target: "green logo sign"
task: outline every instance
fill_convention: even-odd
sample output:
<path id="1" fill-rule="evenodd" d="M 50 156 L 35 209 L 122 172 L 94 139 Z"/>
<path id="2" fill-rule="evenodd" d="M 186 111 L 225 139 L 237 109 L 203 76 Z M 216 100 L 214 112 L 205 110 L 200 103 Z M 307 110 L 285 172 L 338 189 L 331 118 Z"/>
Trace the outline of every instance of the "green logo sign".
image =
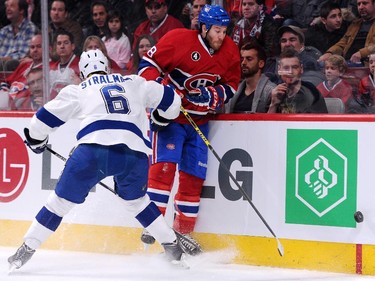
<path id="1" fill-rule="evenodd" d="M 357 156 L 357 131 L 351 130 L 311 130 L 287 129 L 287 160 L 286 183 L 286 223 L 338 226 L 347 227 L 355 227 L 356 223 L 353 217 L 356 210 Z"/>

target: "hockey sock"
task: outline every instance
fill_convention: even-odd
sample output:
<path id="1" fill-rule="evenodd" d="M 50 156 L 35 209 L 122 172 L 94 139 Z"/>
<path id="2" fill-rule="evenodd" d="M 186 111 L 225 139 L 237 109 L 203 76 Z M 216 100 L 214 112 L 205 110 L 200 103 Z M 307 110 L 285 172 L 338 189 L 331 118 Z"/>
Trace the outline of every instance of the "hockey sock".
<path id="1" fill-rule="evenodd" d="M 33 249 L 37 249 L 43 242 L 47 240 L 52 233 L 58 228 L 62 220 L 63 216 L 67 214 L 76 204 L 57 196 L 55 192 L 52 192 L 49 197 L 45 206 L 43 206 L 34 219 L 32 224 L 27 232 L 24 237 L 24 241 L 29 247 Z"/>
<path id="2" fill-rule="evenodd" d="M 156 163 L 151 166 L 149 170 L 148 188 L 147 192 L 151 199 L 157 206 L 162 214 L 165 215 L 166 210 L 169 198 L 173 184 L 175 175 L 176 167 L 176 163 L 166 162 L 162 162 L 160 163 Z"/>
<path id="3" fill-rule="evenodd" d="M 177 231 L 184 234 L 193 232 L 198 214 L 200 201 L 200 196 L 204 180 L 184 172 L 180 171 L 179 175 L 180 181 L 179 188 L 176 194 L 175 199 L 175 217 L 174 221 L 173 228 Z"/>
<path id="4" fill-rule="evenodd" d="M 139 198 L 135 200 L 130 200 L 124 202 L 128 210 L 133 214 L 134 214 L 136 219 L 140 222 L 143 227 L 147 229 L 152 236 L 160 243 L 168 243 L 173 242 L 176 238 L 174 232 L 166 223 L 155 203 L 150 201 L 148 194 L 143 197 Z"/>

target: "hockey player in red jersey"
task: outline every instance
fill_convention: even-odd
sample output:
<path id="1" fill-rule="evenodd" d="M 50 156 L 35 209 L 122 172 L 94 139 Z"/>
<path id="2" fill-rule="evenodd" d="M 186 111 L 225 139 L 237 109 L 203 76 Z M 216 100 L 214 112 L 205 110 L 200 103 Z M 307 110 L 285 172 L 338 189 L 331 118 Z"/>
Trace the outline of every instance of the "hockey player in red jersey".
<path id="1" fill-rule="evenodd" d="M 139 74 L 149 80 L 158 80 L 162 83 L 173 85 L 180 93 L 182 100 L 182 105 L 198 125 L 201 131 L 206 135 L 208 134 L 208 122 L 210 118 L 210 114 L 220 110 L 227 101 L 232 97 L 238 86 L 240 77 L 240 61 L 238 48 L 226 34 L 230 19 L 226 11 L 221 6 L 205 5 L 199 15 L 199 30 L 176 29 L 169 32 L 144 56 L 139 68 Z M 208 150 L 205 144 L 181 112 L 179 117 L 170 123 L 160 124 L 152 135 L 153 149 L 152 164 L 150 168 L 148 182 L 148 193 L 150 197 L 156 204 L 164 215 L 173 185 L 177 163 L 179 170 L 179 185 L 174 200 L 175 215 L 173 226 L 175 230 L 185 234 L 193 232 L 197 219 L 203 183 L 206 177 Z M 154 240 L 145 230 L 141 238 L 146 244 L 152 244 Z"/>

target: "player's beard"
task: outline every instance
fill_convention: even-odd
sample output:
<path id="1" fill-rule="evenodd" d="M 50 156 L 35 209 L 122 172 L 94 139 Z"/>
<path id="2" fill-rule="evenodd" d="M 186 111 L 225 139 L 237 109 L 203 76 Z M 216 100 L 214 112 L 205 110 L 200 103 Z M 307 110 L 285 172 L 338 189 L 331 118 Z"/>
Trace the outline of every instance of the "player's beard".
<path id="1" fill-rule="evenodd" d="M 222 45 L 223 41 L 219 40 L 217 40 L 213 42 L 212 41 L 210 45 L 213 50 L 218 51 Z"/>
<path id="2" fill-rule="evenodd" d="M 207 36 L 206 39 L 209 44 L 209 45 L 214 51 L 218 51 L 222 45 L 224 40 L 216 39 L 214 40 L 207 32 Z"/>

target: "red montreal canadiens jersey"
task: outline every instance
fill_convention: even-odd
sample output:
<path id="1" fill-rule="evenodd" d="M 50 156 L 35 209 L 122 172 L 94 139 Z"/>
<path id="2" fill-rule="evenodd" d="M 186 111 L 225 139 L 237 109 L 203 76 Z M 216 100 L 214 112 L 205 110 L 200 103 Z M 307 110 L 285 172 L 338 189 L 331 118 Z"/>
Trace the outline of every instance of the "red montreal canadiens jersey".
<path id="1" fill-rule="evenodd" d="M 324 97 L 335 98 L 339 98 L 346 104 L 348 100 L 352 95 L 352 87 L 349 83 L 344 80 L 340 79 L 331 89 L 327 86 L 327 82 L 326 81 L 322 82 L 316 87 Z"/>
<path id="2" fill-rule="evenodd" d="M 169 32 L 144 56 L 139 68 L 139 74 L 149 80 L 153 80 L 165 74 L 168 83 L 173 85 L 184 94 L 186 94 L 196 88 L 212 86 L 220 87 L 220 89 L 224 94 L 224 101 L 227 102 L 234 94 L 240 81 L 240 60 L 238 48 L 230 38 L 226 36 L 221 47 L 218 51 L 211 55 L 209 50 L 206 46 L 198 31 L 194 30 L 180 29 L 176 29 Z M 182 98 L 182 105 L 192 116 L 197 123 L 200 124 L 208 122 L 207 114 L 199 114 L 200 109 L 195 105 L 189 102 L 186 98 Z M 182 113 L 175 121 L 186 125 L 188 122 Z"/>

